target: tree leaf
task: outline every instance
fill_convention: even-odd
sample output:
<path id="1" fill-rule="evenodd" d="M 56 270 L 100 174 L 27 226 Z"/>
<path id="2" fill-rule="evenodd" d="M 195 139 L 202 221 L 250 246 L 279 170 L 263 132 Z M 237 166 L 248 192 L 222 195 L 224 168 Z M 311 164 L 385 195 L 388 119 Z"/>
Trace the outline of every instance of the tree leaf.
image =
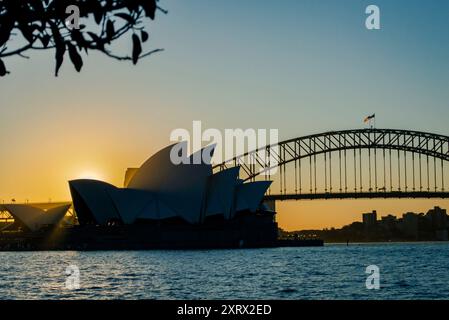
<path id="1" fill-rule="evenodd" d="M 87 48 L 88 44 L 86 40 L 85 40 L 81 31 L 76 29 L 73 29 L 71 32 L 71 38 L 78 46 L 80 50 L 83 48 Z"/>
<path id="2" fill-rule="evenodd" d="M 46 47 L 47 49 L 50 40 L 51 38 L 51 36 L 49 35 L 44 35 L 40 37 L 40 39 L 45 49 Z"/>
<path id="3" fill-rule="evenodd" d="M 69 52 L 69 56 L 77 72 L 80 72 L 82 68 L 83 64 L 82 58 L 78 52 L 77 47 L 73 45 L 70 43 L 67 44 L 67 45 Z"/>
<path id="4" fill-rule="evenodd" d="M 149 38 L 149 36 L 147 32 L 143 30 L 141 32 L 141 36 L 142 42 L 146 42 Z"/>
<path id="5" fill-rule="evenodd" d="M 124 13 L 118 13 L 114 15 L 118 17 L 119 17 L 125 20 L 129 23 L 131 24 L 135 24 L 135 20 L 134 19 L 131 15 Z"/>
<path id="6" fill-rule="evenodd" d="M 115 30 L 113 21 L 109 20 L 108 19 L 106 26 L 106 34 L 109 42 L 111 41 L 115 34 Z"/>
<path id="7" fill-rule="evenodd" d="M 1 77 L 5 76 L 8 72 L 7 73 L 6 67 L 2 60 L 0 58 L 0 77 Z"/>
<path id="8" fill-rule="evenodd" d="M 94 11 L 94 17 L 95 21 L 98 25 L 102 23 L 101 22 L 103 18 L 103 12 L 99 11 Z"/>
<path id="9" fill-rule="evenodd" d="M 134 65 L 137 64 L 139 57 L 142 52 L 141 42 L 140 41 L 139 37 L 135 34 L 133 34 L 132 38 L 133 42 L 133 46 L 132 59 Z"/>
<path id="10" fill-rule="evenodd" d="M 26 24 L 21 23 L 23 24 L 19 24 L 19 28 L 21 31 L 25 39 L 31 44 L 34 42 L 33 29 L 35 29 L 31 26 Z"/>
<path id="11" fill-rule="evenodd" d="M 88 31 L 88 35 L 93 39 L 96 44 L 96 47 L 100 50 L 104 50 L 104 44 L 103 39 L 99 37 L 99 36 L 92 32 Z"/>
<path id="12" fill-rule="evenodd" d="M 91 3 L 93 11 L 94 19 L 97 24 L 100 25 L 105 13 L 102 6 L 100 1 L 91 1 Z"/>
<path id="13" fill-rule="evenodd" d="M 60 67 L 61 67 L 63 62 L 65 51 L 66 53 L 66 47 L 65 43 L 57 43 L 56 46 L 56 51 L 55 55 L 56 63 L 55 75 L 57 78 L 59 71 Z"/>
<path id="14" fill-rule="evenodd" d="M 62 65 L 66 48 L 66 43 L 65 43 L 63 38 L 60 33 L 59 30 L 55 24 L 52 24 L 51 27 L 54 41 L 56 49 L 55 56 L 56 63 L 55 74 L 56 78 L 58 76 L 59 70 Z"/>
<path id="15" fill-rule="evenodd" d="M 0 24 L 0 46 L 2 46 L 9 40 L 11 32 L 14 26 L 14 21 L 11 19 L 7 17 L 1 17 L 2 20 Z"/>
<path id="16" fill-rule="evenodd" d="M 144 8 L 145 14 L 148 17 L 152 20 L 156 19 L 155 18 L 155 14 L 157 7 L 156 0 L 148 0 L 142 3 L 142 7 Z"/>

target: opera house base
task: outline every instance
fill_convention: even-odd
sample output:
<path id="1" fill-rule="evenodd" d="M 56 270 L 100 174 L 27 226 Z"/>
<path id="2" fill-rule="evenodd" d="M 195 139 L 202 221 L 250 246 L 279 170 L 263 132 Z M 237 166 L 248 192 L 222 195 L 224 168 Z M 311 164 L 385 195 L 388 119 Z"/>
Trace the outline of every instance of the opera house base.
<path id="1" fill-rule="evenodd" d="M 132 225 L 100 226 L 89 225 L 66 228 L 55 228 L 37 232 L 3 232 L 0 236 L 0 250 L 132 250 L 169 249 L 199 249 L 252 248 L 275 247 L 279 246 L 278 238 L 278 227 L 271 214 L 259 214 L 248 216 L 243 216 L 227 221 L 210 221 L 204 224 L 196 225 L 183 224 L 176 221 L 161 223 L 142 222 Z"/>

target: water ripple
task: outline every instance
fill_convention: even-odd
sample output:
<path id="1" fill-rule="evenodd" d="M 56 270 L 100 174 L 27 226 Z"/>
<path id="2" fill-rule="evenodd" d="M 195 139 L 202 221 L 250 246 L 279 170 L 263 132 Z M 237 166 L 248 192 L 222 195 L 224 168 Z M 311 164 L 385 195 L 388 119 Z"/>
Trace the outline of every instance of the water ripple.
<path id="1" fill-rule="evenodd" d="M 1 268 L 0 299 L 449 299 L 449 243 L 390 244 L 346 245 L 327 245 L 321 248 L 290 248 L 239 250 L 228 250 L 84 252 L 0 252 L 0 264 Z M 367 275 L 364 270 L 372 263 L 380 267 L 381 290 L 367 290 L 365 284 Z M 67 276 L 65 272 L 68 265 L 77 265 L 80 272 L 80 288 L 76 290 L 66 288 Z"/>

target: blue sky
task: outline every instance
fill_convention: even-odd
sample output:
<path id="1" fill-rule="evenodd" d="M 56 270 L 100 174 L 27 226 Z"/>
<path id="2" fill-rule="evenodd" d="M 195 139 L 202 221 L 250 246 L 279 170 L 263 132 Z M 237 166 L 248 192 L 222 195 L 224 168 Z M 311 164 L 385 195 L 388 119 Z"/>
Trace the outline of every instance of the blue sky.
<path id="1" fill-rule="evenodd" d="M 378 126 L 421 129 L 445 132 L 445 120 L 449 114 L 447 85 L 449 78 L 449 2 L 440 0 L 428 1 L 315 1 L 284 0 L 280 1 L 246 0 L 242 1 L 166 0 L 160 3 L 169 10 L 169 15 L 159 15 L 151 34 L 152 45 L 165 48 L 165 52 L 144 61 L 136 68 L 93 54 L 87 59 L 84 72 L 76 75 L 69 62 L 65 65 L 60 78 L 54 79 L 52 53 L 32 55 L 32 60 L 7 61 L 14 74 L 1 80 L 2 95 L 1 110 L 5 115 L 21 111 L 10 111 L 17 108 L 37 113 L 44 112 L 52 113 L 54 107 L 44 104 L 34 112 L 24 105 L 23 89 L 40 101 L 53 100 L 62 109 L 67 99 L 83 101 L 80 95 L 108 100 L 120 101 L 129 112 L 137 114 L 141 121 L 134 125 L 145 125 L 156 115 L 165 119 L 154 124 L 166 131 L 178 126 L 191 127 L 191 120 L 200 119 L 208 126 L 222 128 L 239 126 L 246 127 L 282 127 L 281 135 L 287 137 L 330 129 L 349 128 L 362 126 L 360 119 L 376 111 Z M 377 4 L 381 10 L 382 29 L 377 32 L 364 29 L 365 9 L 368 4 Z M 154 102 L 163 103 L 166 110 L 154 110 L 151 106 Z M 117 118 L 113 113 L 104 117 Z M 84 102 L 84 108 L 92 108 Z"/>

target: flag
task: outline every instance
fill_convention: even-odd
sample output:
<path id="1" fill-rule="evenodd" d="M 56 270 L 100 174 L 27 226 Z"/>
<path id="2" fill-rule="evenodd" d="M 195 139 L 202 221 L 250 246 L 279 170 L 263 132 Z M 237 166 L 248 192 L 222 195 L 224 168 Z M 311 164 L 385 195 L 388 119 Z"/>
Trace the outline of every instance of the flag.
<path id="1" fill-rule="evenodd" d="M 371 114 L 373 115 L 368 116 L 364 119 L 364 123 L 366 123 L 370 120 L 375 118 L 375 114 Z"/>

